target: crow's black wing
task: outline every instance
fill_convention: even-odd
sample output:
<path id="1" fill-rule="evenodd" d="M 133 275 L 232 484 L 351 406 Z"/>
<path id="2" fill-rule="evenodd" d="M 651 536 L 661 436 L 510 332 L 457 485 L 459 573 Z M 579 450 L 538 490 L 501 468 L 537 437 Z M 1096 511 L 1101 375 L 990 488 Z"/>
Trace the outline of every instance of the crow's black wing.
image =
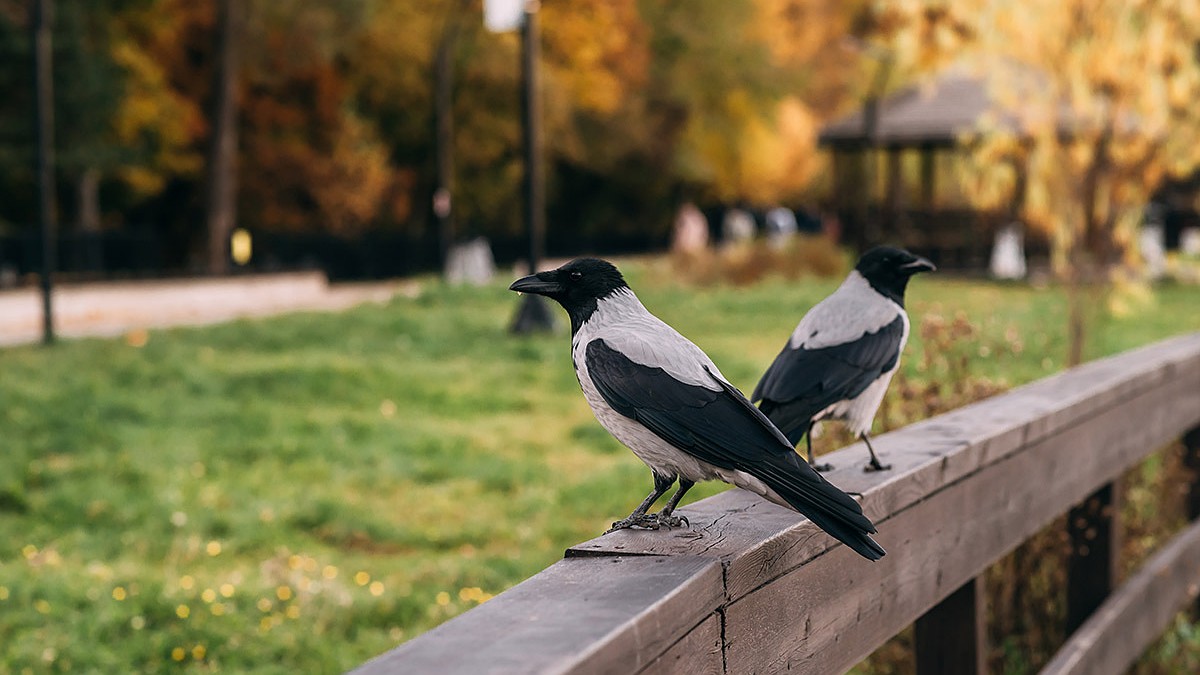
<path id="1" fill-rule="evenodd" d="M 850 342 L 813 349 L 786 345 L 760 380 L 751 398 L 756 401 L 762 400 L 762 409 L 790 440 L 799 440 L 813 417 L 832 404 L 858 396 L 881 375 L 895 367 L 899 357 L 904 334 L 903 316 L 898 314 L 894 320 L 873 333 L 867 333 Z"/>
<path id="2" fill-rule="evenodd" d="M 588 343 L 585 353 L 588 375 L 601 395 L 619 414 L 637 421 L 677 449 L 717 467 L 744 472 L 760 480 L 823 529 L 869 559 L 877 559 L 885 553 L 867 534 L 876 531 L 854 500 L 820 476 L 799 457 L 779 430 L 733 386 L 708 372 L 715 390 L 678 381 L 661 368 L 641 365 L 608 346 L 601 338 Z"/>

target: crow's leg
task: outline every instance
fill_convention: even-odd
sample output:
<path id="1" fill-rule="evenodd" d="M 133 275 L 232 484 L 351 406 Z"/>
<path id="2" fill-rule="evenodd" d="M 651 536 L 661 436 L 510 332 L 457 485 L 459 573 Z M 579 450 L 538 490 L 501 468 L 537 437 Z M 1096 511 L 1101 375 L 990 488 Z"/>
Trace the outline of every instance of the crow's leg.
<path id="1" fill-rule="evenodd" d="M 811 434 L 816 423 L 810 422 L 805 435 L 807 447 L 808 462 L 813 469 L 819 472 L 825 472 L 834 469 L 833 465 L 829 463 L 821 464 L 817 464 L 813 452 Z"/>
<path id="2" fill-rule="evenodd" d="M 893 466 L 881 464 L 870 442 L 869 436 L 865 431 L 861 436 L 868 448 L 870 455 L 870 460 L 867 466 L 863 470 L 869 472 L 890 470 Z"/>
<path id="3" fill-rule="evenodd" d="M 686 492 L 693 487 L 694 482 L 681 477 L 680 476 L 678 488 L 658 515 L 658 520 L 661 525 L 670 528 L 690 524 L 685 516 L 674 516 L 673 513 L 679 502 Z"/>
<path id="4" fill-rule="evenodd" d="M 654 479 L 654 488 L 651 492 L 643 501 L 627 518 L 613 523 L 611 528 L 605 534 L 621 529 L 625 529 L 633 527 L 641 527 L 655 529 L 659 528 L 659 520 L 656 514 L 646 514 L 646 512 L 662 495 L 668 491 L 676 479 L 675 475 L 664 476 L 652 471 Z"/>

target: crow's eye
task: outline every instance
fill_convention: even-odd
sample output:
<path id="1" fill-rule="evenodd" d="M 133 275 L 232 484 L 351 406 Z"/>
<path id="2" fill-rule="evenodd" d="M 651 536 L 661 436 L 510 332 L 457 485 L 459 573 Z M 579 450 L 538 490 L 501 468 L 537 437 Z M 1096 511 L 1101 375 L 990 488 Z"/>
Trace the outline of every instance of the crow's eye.
<path id="1" fill-rule="evenodd" d="M 573 271 L 569 273 L 569 278 L 574 281 L 578 281 L 582 278 L 582 274 L 577 271 Z"/>

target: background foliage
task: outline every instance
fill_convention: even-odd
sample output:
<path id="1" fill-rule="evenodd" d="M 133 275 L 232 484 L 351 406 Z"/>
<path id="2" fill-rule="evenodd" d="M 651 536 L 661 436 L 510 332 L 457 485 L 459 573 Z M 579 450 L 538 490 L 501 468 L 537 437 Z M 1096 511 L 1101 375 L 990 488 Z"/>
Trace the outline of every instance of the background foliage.
<path id="1" fill-rule="evenodd" d="M 814 152 L 815 126 L 855 97 L 858 55 L 837 45 L 866 3 L 825 0 L 708 0 L 689 2 L 562 0 L 542 5 L 544 89 L 550 225 L 588 232 L 665 231 L 681 195 L 708 201 L 796 201 L 808 195 L 821 162 Z M 425 231 L 432 227 L 434 58 L 438 40 L 451 21 L 459 28 L 453 56 L 456 208 L 463 235 L 519 232 L 520 162 L 518 36 L 485 32 L 479 0 L 347 1 L 245 0 L 245 40 L 237 84 L 239 105 L 238 224 L 260 231 L 317 232 L 352 235 L 370 229 Z M 59 0 L 55 27 L 60 199 L 64 228 L 83 227 L 89 206 L 100 213 L 100 226 L 147 225 L 172 235 L 176 251 L 195 254 L 202 241 L 203 170 L 214 63 L 215 3 L 184 0 Z M 0 101 L 0 193 L 0 229 L 21 229 L 35 223 L 31 167 L 32 140 L 29 85 L 28 2 L 1 0 L 0 10 L 0 82 L 11 95 Z M 85 174 L 100 187 L 91 198 L 83 188 Z"/>

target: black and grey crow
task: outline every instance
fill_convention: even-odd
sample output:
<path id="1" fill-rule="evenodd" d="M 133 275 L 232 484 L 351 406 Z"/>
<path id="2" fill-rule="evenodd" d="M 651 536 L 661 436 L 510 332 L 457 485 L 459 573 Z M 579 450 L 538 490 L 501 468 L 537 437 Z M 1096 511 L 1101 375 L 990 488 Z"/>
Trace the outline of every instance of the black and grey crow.
<path id="1" fill-rule="evenodd" d="M 795 453 L 793 446 L 773 424 L 721 375 L 716 366 L 698 347 L 646 310 L 613 264 L 597 259 L 578 259 L 555 270 L 524 277 L 511 284 L 510 290 L 543 295 L 560 303 L 568 312 L 572 329 L 572 357 L 580 387 L 599 422 L 652 469 L 654 489 L 630 516 L 613 524 L 612 529 L 674 527 L 687 522 L 672 513 L 683 496 L 698 480 L 720 479 L 807 515 L 814 523 L 868 559 L 877 560 L 886 552 L 867 535 L 876 531 L 856 501 L 821 477 Z M 661 512 L 651 515 L 646 512 L 678 480 L 680 485 Z"/>
<path id="2" fill-rule="evenodd" d="M 930 261 L 906 251 L 889 247 L 878 247 L 866 252 L 839 288 L 804 315 L 789 340 L 757 385 L 750 400 L 761 401 L 760 409 L 782 431 L 793 445 L 806 436 L 809 463 L 819 470 L 829 470 L 830 465 L 814 465 L 811 434 L 814 423 L 827 419 L 845 420 L 850 431 L 865 441 L 871 456 L 866 470 L 885 470 L 871 445 L 868 431 L 887 387 L 897 367 L 911 327 L 904 306 L 905 289 L 912 274 L 936 269 Z"/>

